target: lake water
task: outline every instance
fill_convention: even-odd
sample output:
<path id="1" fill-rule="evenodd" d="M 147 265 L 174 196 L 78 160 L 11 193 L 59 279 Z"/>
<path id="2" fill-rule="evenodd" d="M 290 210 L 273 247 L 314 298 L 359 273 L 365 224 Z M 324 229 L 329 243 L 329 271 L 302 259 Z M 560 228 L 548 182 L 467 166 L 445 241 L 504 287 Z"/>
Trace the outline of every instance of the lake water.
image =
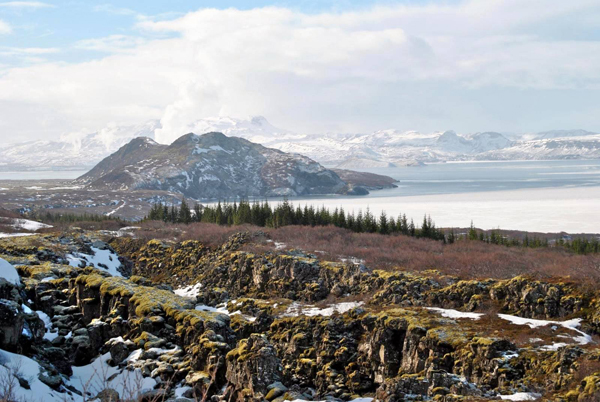
<path id="1" fill-rule="evenodd" d="M 49 171 L 12 171 L 14 172 L 6 171 L 0 171 L 0 180 L 48 180 L 52 179 L 67 180 L 73 180 L 88 172 L 85 170 L 61 170 L 53 171 L 47 170 Z"/>
<path id="2" fill-rule="evenodd" d="M 600 161 L 578 161 L 529 161 L 507 162 L 476 162 L 431 164 L 419 167 L 388 168 L 380 169 L 364 169 L 362 170 L 386 175 L 399 180 L 397 189 L 376 192 L 373 196 L 405 196 L 439 194 L 448 194 L 542 188 L 587 187 L 600 186 Z"/>

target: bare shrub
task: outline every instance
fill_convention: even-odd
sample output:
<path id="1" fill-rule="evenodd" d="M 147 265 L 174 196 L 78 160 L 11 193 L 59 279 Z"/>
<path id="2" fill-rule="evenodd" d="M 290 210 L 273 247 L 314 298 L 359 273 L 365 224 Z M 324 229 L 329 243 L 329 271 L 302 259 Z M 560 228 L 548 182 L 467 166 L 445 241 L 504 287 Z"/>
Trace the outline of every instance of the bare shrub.
<path id="1" fill-rule="evenodd" d="M 27 378 L 22 371 L 21 361 L 17 362 L 11 362 L 11 364 L 4 365 L 0 367 L 4 369 L 0 374 L 0 402 L 28 402 L 27 398 L 17 396 L 16 391 L 21 387 L 20 382 L 25 381 L 29 382 L 33 380 L 32 378 Z"/>
<path id="2" fill-rule="evenodd" d="M 224 243 L 234 234 L 247 231 L 254 232 L 263 229 L 258 227 L 249 225 L 233 226 L 225 226 L 214 224 L 205 223 L 179 224 L 169 224 L 158 221 L 148 221 L 141 224 L 141 229 L 136 231 L 136 236 L 141 239 L 148 240 L 154 239 L 182 241 L 189 240 L 195 240 L 200 242 L 209 247 L 214 247 L 219 246 Z"/>
<path id="3" fill-rule="evenodd" d="M 266 229 L 267 234 L 275 241 L 285 243 L 288 248 L 299 248 L 308 252 L 318 251 L 319 258 L 332 260 L 353 257 L 364 260 L 366 265 L 378 269 L 399 269 L 411 271 L 437 270 L 446 275 L 453 275 L 463 278 L 490 278 L 505 279 L 520 275 L 527 275 L 537 279 L 548 279 L 552 277 L 567 277 L 582 284 L 600 283 L 600 255 L 576 255 L 560 249 L 544 248 L 532 249 L 494 245 L 476 241 L 459 241 L 453 244 L 444 245 L 440 242 L 427 239 L 414 238 L 402 235 L 390 236 L 375 234 L 356 233 L 336 227 L 318 227 L 288 226 L 277 229 Z"/>

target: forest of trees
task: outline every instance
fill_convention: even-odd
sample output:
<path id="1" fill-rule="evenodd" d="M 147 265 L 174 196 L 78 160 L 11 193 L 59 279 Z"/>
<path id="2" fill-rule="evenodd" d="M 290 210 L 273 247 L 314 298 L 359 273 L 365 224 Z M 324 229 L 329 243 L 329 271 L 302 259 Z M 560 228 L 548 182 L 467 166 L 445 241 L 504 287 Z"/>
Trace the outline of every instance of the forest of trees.
<path id="1" fill-rule="evenodd" d="M 195 222 L 214 223 L 221 225 L 234 225 L 249 224 L 261 227 L 271 227 L 275 228 L 289 225 L 320 226 L 332 225 L 350 230 L 357 233 L 378 233 L 386 235 L 402 234 L 413 237 L 427 238 L 448 243 L 453 243 L 458 240 L 475 240 L 493 244 L 533 248 L 550 247 L 549 241 L 535 236 L 531 237 L 527 233 L 523 239 L 503 235 L 499 229 L 486 232 L 476 229 L 472 223 L 467 233 L 456 234 L 453 229 L 445 230 L 438 229 L 430 216 L 425 216 L 419 226 L 402 214 L 395 218 L 383 212 L 376 218 L 367 207 L 365 212 L 360 211 L 356 214 L 347 212 L 341 207 L 331 211 L 325 207 L 295 206 L 287 200 L 275 206 L 271 206 L 267 201 L 261 202 L 257 201 L 251 202 L 245 200 L 238 202 L 202 206 L 195 204 L 192 208 L 184 198 L 179 207 L 173 205 L 169 206 L 159 203 L 153 205 L 146 219 L 187 224 Z M 577 238 L 572 240 L 561 239 L 555 240 L 553 244 L 570 250 L 578 254 L 600 253 L 600 242 L 596 239 Z"/>
<path id="2" fill-rule="evenodd" d="M 111 216 L 85 213 L 81 214 L 75 213 L 63 213 L 44 211 L 31 211 L 26 216 L 26 218 L 40 221 L 51 224 L 54 223 L 64 223 L 87 222 L 119 221 L 121 221 L 120 218 Z"/>
<path id="3" fill-rule="evenodd" d="M 332 225 L 351 230 L 358 233 L 369 233 L 392 234 L 399 233 L 411 236 L 428 238 L 436 240 L 447 241 L 445 234 L 436 228 L 430 217 L 424 217 L 423 221 L 419 227 L 412 220 L 408 221 L 405 215 L 396 218 L 388 217 L 384 211 L 379 217 L 375 217 L 368 209 L 364 212 L 360 211 L 356 214 L 347 212 L 342 208 L 337 208 L 332 212 L 324 207 L 316 208 L 312 206 L 296 207 L 286 200 L 273 208 L 267 201 L 261 202 L 255 202 L 243 201 L 231 203 L 218 203 L 213 206 L 209 205 L 201 207 L 197 204 L 192 208 L 184 199 L 179 207 L 160 204 L 154 204 L 147 217 L 148 220 L 161 220 L 166 222 L 187 224 L 194 222 L 214 223 L 224 225 L 234 225 L 249 224 L 262 227 L 271 227 L 275 228 L 289 225 L 322 226 Z"/>

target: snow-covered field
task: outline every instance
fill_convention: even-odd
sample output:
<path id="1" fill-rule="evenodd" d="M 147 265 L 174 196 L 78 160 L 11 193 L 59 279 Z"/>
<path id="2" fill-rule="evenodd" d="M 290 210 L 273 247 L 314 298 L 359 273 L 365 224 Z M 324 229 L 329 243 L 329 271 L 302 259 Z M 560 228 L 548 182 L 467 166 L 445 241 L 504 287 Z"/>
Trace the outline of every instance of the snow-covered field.
<path id="1" fill-rule="evenodd" d="M 390 217 L 405 214 L 419 226 L 425 214 L 430 215 L 438 227 L 468 227 L 472 220 L 477 228 L 488 229 L 500 228 L 504 229 L 545 232 L 596 233 L 600 232 L 600 216 L 597 211 L 600 204 L 600 187 L 576 187 L 574 188 L 550 188 L 435 195 L 402 196 L 399 188 L 399 195 L 390 197 L 318 198 L 307 200 L 291 200 L 294 204 L 324 206 L 332 210 L 341 206 L 348 212 L 369 209 L 376 217 L 384 210 Z"/>

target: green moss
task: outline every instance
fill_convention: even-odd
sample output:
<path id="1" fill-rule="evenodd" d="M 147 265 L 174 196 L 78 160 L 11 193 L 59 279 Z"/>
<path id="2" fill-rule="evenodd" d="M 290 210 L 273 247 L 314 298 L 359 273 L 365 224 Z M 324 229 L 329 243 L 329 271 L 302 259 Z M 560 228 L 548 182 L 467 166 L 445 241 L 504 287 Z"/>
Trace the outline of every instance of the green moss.
<path id="1" fill-rule="evenodd" d="M 135 314 L 139 317 L 154 315 L 165 315 L 178 321 L 195 327 L 206 321 L 211 321 L 222 324 L 224 320 L 229 318 L 218 313 L 209 312 L 194 310 L 194 306 L 193 302 L 186 298 L 181 297 L 167 290 L 159 289 L 152 287 L 138 285 L 124 278 L 118 277 L 105 277 L 98 275 L 83 275 L 76 278 L 76 283 L 84 285 L 91 288 L 99 288 L 100 294 L 105 295 L 116 296 L 128 298 L 135 307 Z"/>
<path id="2" fill-rule="evenodd" d="M 485 346 L 491 346 L 495 341 L 494 339 L 482 337 L 476 337 L 471 341 L 475 344 Z"/>

